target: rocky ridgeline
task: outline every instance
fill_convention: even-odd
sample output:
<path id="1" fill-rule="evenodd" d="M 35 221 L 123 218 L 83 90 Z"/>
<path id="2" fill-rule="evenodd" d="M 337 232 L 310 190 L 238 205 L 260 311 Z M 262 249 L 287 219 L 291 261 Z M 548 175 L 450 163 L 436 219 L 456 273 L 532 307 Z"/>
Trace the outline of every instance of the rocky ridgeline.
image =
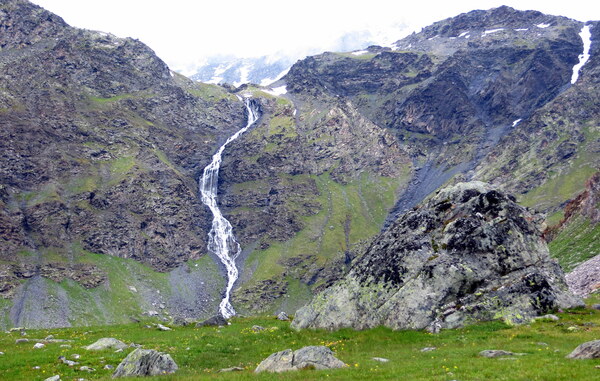
<path id="1" fill-rule="evenodd" d="M 543 218 L 517 204 L 512 196 L 500 192 L 481 182 L 459 183 L 441 190 L 430 199 L 404 215 L 378 237 L 362 257 L 358 258 L 347 276 L 315 297 L 309 304 L 298 311 L 293 322 L 295 328 L 320 328 L 335 329 L 346 327 L 362 329 L 383 325 L 396 329 L 426 329 L 435 332 L 441 328 L 453 328 L 477 321 L 499 319 L 512 323 L 524 323 L 536 316 L 555 309 L 579 306 L 583 302 L 568 291 L 562 271 L 555 260 L 551 259 L 541 231 Z"/>

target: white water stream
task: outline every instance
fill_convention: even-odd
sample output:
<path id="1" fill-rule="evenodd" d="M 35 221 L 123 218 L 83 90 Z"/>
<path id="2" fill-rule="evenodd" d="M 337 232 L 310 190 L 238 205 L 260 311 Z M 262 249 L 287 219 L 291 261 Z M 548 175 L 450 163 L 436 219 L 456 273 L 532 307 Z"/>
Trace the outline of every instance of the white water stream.
<path id="1" fill-rule="evenodd" d="M 235 315 L 235 311 L 230 302 L 231 291 L 238 277 L 238 270 L 235 261 L 241 251 L 240 245 L 236 240 L 233 234 L 231 224 L 222 214 L 218 206 L 217 199 L 217 190 L 219 170 L 222 159 L 222 155 L 226 146 L 250 128 L 255 123 L 259 116 L 257 108 L 251 104 L 249 100 L 245 99 L 245 104 L 248 114 L 248 120 L 246 126 L 227 139 L 227 140 L 218 150 L 213 156 L 211 162 L 204 170 L 203 175 L 199 182 L 199 188 L 201 196 L 201 200 L 211 211 L 213 215 L 212 227 L 209 233 L 208 246 L 208 250 L 215 254 L 221 261 L 225 267 L 227 272 L 227 284 L 223 298 L 219 306 L 219 311 L 223 317 L 228 318 Z"/>
<path id="2" fill-rule="evenodd" d="M 579 55 L 579 63 L 573 67 L 573 72 L 571 80 L 571 84 L 575 84 L 579 77 L 579 70 L 583 67 L 590 57 L 591 38 L 590 25 L 584 25 L 580 33 L 579 34 L 582 39 L 584 47 L 583 53 Z"/>

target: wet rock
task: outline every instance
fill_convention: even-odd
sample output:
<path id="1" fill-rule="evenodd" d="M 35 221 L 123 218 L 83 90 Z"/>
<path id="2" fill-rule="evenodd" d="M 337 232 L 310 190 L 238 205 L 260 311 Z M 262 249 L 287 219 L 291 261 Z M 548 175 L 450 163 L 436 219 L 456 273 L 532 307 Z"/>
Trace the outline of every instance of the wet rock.
<path id="1" fill-rule="evenodd" d="M 85 347 L 84 349 L 97 351 L 98 350 L 115 349 L 120 350 L 127 348 L 127 344 L 126 344 L 121 341 L 114 338 L 102 338 L 91 344 Z"/>
<path id="2" fill-rule="evenodd" d="M 600 358 L 600 340 L 595 340 L 593 341 L 586 342 L 580 345 L 571 352 L 567 357 L 573 359 L 596 359 Z"/>
<path id="3" fill-rule="evenodd" d="M 174 373 L 179 368 L 170 355 L 153 350 L 138 348 L 129 354 L 117 367 L 113 374 L 113 378 L 123 377 L 146 376 L 154 376 Z"/>
<path id="4" fill-rule="evenodd" d="M 229 325 L 229 322 L 221 315 L 216 315 L 212 317 L 196 324 L 196 327 L 215 326 L 224 326 Z"/>
<path id="5" fill-rule="evenodd" d="M 336 329 L 344 327 L 364 329 L 382 325 L 395 329 L 456 328 L 472 322 L 499 319 L 511 324 L 527 323 L 534 317 L 557 309 L 581 306 L 583 301 L 569 292 L 562 271 L 555 260 L 550 258 L 547 245 L 542 236 L 543 217 L 517 204 L 512 196 L 500 192 L 482 182 L 458 183 L 444 189 L 418 207 L 403 215 L 378 237 L 365 253 L 354 261 L 354 265 L 345 277 L 318 295 L 306 306 L 297 311 L 291 327 Z"/>
<path id="6" fill-rule="evenodd" d="M 308 346 L 295 351 L 288 349 L 271 355 L 260 363 L 255 370 L 255 373 L 265 372 L 264 371 L 276 373 L 295 370 L 306 369 L 315 369 L 319 370 L 346 367 L 347 365 L 335 357 L 333 352 L 328 347 L 322 346 Z"/>

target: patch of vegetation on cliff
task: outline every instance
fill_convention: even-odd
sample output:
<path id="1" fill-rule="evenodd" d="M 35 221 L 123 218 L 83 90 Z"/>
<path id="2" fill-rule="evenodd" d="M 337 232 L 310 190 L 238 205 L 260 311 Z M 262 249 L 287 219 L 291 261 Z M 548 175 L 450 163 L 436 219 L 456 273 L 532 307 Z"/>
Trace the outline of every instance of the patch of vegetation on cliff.
<path id="1" fill-rule="evenodd" d="M 600 254 L 600 248 L 598 244 L 600 241 L 600 223 L 596 224 L 592 223 L 589 218 L 582 216 L 577 216 L 548 244 L 551 255 L 558 260 L 565 272 L 569 272 L 579 264 L 595 256 Z"/>
<path id="2" fill-rule="evenodd" d="M 242 293 L 246 290 L 250 289 L 263 280 L 277 278 L 290 271 L 283 263 L 291 258 L 314 255 L 315 260 L 309 264 L 314 268 L 330 266 L 332 261 L 338 259 L 356 243 L 362 240 L 370 238 L 379 232 L 390 208 L 394 205 L 398 188 L 407 179 L 403 177 L 399 180 L 362 173 L 359 177 L 345 185 L 332 180 L 328 173 L 317 176 L 311 176 L 316 182 L 320 195 L 315 199 L 322 207 L 317 214 L 302 218 L 304 228 L 292 238 L 284 242 L 275 242 L 265 250 L 254 250 L 246 261 L 245 270 L 252 272 L 252 280 L 242 286 L 236 293 Z M 275 302 L 278 306 L 289 298 L 300 304 L 306 300 L 305 287 L 288 287 L 288 295 L 280 301 Z M 311 287 L 317 286 L 323 279 L 318 279 Z M 245 308 L 251 308 L 253 302 L 249 302 Z M 269 310 L 277 310 L 276 306 L 269 306 Z"/>
<path id="3" fill-rule="evenodd" d="M 113 370 L 103 368 L 107 364 L 116 367 L 131 349 L 116 353 L 112 350 L 100 351 L 85 351 L 80 348 L 104 337 L 113 337 L 128 343 L 135 343 L 147 348 L 169 353 L 180 368 L 174 375 L 152 377 L 153 380 L 308 380 L 384 380 L 397 379 L 400 374 L 404 379 L 427 380 L 465 379 L 470 380 L 556 380 L 595 379 L 600 360 L 571 360 L 564 357 L 581 343 L 596 339 L 600 331 L 600 312 L 590 309 L 559 312 L 560 321 L 541 321 L 526 325 L 511 327 L 499 322 L 479 324 L 456 330 L 444 330 L 436 336 L 422 331 L 395 331 L 385 328 L 358 331 L 347 329 L 332 332 L 320 330 L 293 331 L 287 322 L 279 321 L 271 317 L 234 318 L 231 325 L 222 327 L 175 327 L 170 331 L 159 331 L 155 328 L 146 328 L 158 321 L 144 321 L 134 324 L 39 330 L 28 330 L 29 343 L 16 344 L 15 340 L 21 337 L 18 331 L 0 334 L 0 349 L 5 352 L 0 363 L 0 378 L 14 380 L 44 379 L 57 373 L 63 379 L 74 379 L 82 376 L 79 366 L 95 368 L 94 372 L 84 374 L 87 380 L 110 380 Z M 289 348 L 296 349 L 309 345 L 323 345 L 331 348 L 348 367 L 334 370 L 306 370 L 282 374 L 254 373 L 255 366 L 272 353 Z M 509 361 L 479 357 L 478 352 L 489 349 L 499 349 L 526 354 L 521 356 L 511 356 Z M 73 341 L 66 343 L 72 347 L 61 347 L 62 343 L 47 343 L 43 349 L 31 349 L 34 343 L 30 338 L 43 338 L 49 336 Z M 56 359 L 61 355 L 70 360 L 75 353 L 80 354 L 78 367 L 69 367 Z M 219 370 L 234 366 L 242 367 L 242 371 L 224 373 Z M 375 362 L 374 357 L 387 358 L 389 362 Z M 256 332 L 251 328 L 256 325 L 263 326 L 264 330 Z"/>

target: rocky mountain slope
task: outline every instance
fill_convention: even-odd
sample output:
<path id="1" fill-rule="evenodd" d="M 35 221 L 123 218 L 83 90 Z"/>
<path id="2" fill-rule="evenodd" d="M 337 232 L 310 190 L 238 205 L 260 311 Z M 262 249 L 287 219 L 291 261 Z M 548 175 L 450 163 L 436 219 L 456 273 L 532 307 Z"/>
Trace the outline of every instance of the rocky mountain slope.
<path id="1" fill-rule="evenodd" d="M 133 39 L 119 39 L 108 34 L 70 28 L 61 18 L 25 1 L 2 1 L 0 8 L 0 213 L 0 268 L 3 298 L 4 316 L 17 325 L 67 325 L 71 322 L 112 322 L 121 320 L 140 308 L 158 310 L 163 303 L 190 313 L 212 312 L 222 283 L 214 264 L 206 274 L 193 271 L 186 262 L 200 260 L 206 253 L 206 234 L 210 225 L 207 212 L 198 200 L 196 179 L 221 141 L 245 122 L 244 107 L 236 98 L 217 87 L 197 84 L 172 72 L 148 47 Z M 129 301 L 130 306 L 119 312 L 115 300 Z M 201 280 L 213 285 L 212 289 L 200 286 Z"/>
<path id="2" fill-rule="evenodd" d="M 396 49 L 376 47 L 349 53 L 326 53 L 299 61 L 274 88 L 288 91 L 276 100 L 280 111 L 267 111 L 264 125 L 239 141 L 226 164 L 225 190 L 230 204 L 224 204 L 246 246 L 245 276 L 237 292 L 237 303 L 255 311 L 294 310 L 291 301 L 306 298 L 313 291 L 322 289 L 349 268 L 349 263 L 381 226 L 383 219 L 387 225 L 446 183 L 480 178 L 517 195 L 520 201 L 550 214 L 561 213 L 565 202 L 583 190 L 586 179 L 599 168 L 596 76 L 597 58 L 589 59 L 575 84 L 570 82 L 584 45 L 579 34 L 585 23 L 532 11 L 518 11 L 506 6 L 486 11 L 474 11 L 436 23 L 396 43 Z M 279 182 L 302 181 L 308 173 L 316 180 L 317 187 L 291 186 L 282 191 L 270 185 Z M 285 212 L 266 212 L 275 204 L 284 205 L 286 196 L 305 206 L 294 208 L 290 200 Z M 365 197 L 363 189 L 373 189 L 374 184 L 382 198 L 376 209 L 370 196 Z M 596 53 L 599 28 L 592 21 L 592 58 Z M 282 216 L 277 223 L 262 224 L 264 214 Z M 378 137 L 356 134 L 369 125 Z M 372 219 L 364 217 L 381 207 L 385 211 Z"/>
<path id="3" fill-rule="evenodd" d="M 310 304 L 298 310 L 293 323 L 294 328 L 317 328 L 338 329 L 344 327 L 363 329 L 384 325 L 394 329 L 427 329 L 434 332 L 442 328 L 455 328 L 474 321 L 502 319 L 510 323 L 523 323 L 536 316 L 560 308 L 572 308 L 583 303 L 569 292 L 562 272 L 557 262 L 550 259 L 547 246 L 542 236 L 543 217 L 532 213 L 516 203 L 514 197 L 504 194 L 481 182 L 462 183 L 443 189 L 425 203 L 405 214 L 380 235 L 361 257 L 356 260 L 350 272 L 340 281 L 316 296 Z"/>
<path id="4" fill-rule="evenodd" d="M 574 85 L 569 80 L 583 50 L 582 22 L 532 11 L 522 12 L 506 7 L 468 13 L 439 22 L 396 43 L 395 48 L 370 47 L 366 51 L 326 53 L 301 60 L 271 88 L 243 84 L 237 89 L 197 83 L 174 73 L 141 42 L 68 27 L 61 18 L 23 0 L 10 0 L 0 3 L 0 259 L 1 325 L 53 326 L 121 322 L 141 314 L 204 318 L 215 313 L 225 281 L 223 271 L 207 253 L 206 244 L 210 221 L 209 211 L 198 200 L 197 180 L 218 146 L 246 123 L 244 105 L 235 95 L 254 97 L 263 114 L 256 126 L 226 147 L 219 182 L 219 202 L 244 250 L 237 262 L 242 272 L 231 301 L 239 313 L 293 312 L 319 292 L 343 276 L 381 230 L 444 184 L 480 178 L 515 194 L 520 202 L 549 213 L 550 225 L 564 218 L 564 205 L 584 190 L 586 180 L 600 167 L 597 90 L 600 24 L 591 22 L 591 57 Z"/>

